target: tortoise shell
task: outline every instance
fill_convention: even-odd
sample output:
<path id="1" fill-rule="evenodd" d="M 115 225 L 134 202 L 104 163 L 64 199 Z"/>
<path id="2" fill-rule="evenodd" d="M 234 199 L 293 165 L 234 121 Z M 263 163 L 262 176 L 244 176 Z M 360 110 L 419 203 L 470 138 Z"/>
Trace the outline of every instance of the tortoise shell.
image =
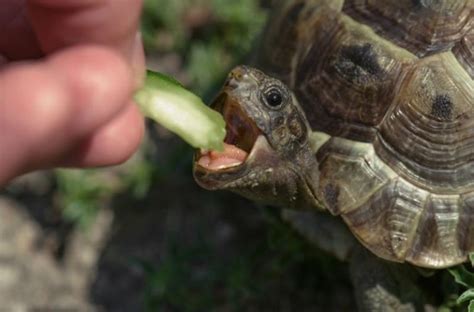
<path id="1" fill-rule="evenodd" d="M 320 172 L 318 194 L 324 205 L 332 214 L 341 216 L 358 239 L 378 256 L 394 261 L 407 261 L 420 266 L 437 268 L 450 266 L 465 261 L 468 253 L 474 251 L 474 84 L 472 79 L 474 75 L 474 0 L 315 0 L 311 1 L 284 1 L 267 29 L 259 63 L 265 71 L 287 83 L 296 95 L 316 136 L 320 133 L 330 134 L 330 138 L 316 151 Z"/>

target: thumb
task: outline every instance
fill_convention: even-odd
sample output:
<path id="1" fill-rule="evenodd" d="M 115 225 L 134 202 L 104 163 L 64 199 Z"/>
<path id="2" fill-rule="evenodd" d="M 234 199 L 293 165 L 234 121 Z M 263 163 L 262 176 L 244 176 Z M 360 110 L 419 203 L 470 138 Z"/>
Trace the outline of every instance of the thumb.
<path id="1" fill-rule="evenodd" d="M 0 73 L 0 185 L 18 174 L 35 169 L 48 167 L 57 163 L 86 138 L 121 112 L 130 102 L 133 84 L 130 78 L 130 70 L 121 57 L 107 49 L 96 47 L 81 47 L 58 52 L 54 57 L 42 62 L 31 62 L 9 67 Z M 134 141 L 139 141 L 139 137 L 134 137 Z"/>

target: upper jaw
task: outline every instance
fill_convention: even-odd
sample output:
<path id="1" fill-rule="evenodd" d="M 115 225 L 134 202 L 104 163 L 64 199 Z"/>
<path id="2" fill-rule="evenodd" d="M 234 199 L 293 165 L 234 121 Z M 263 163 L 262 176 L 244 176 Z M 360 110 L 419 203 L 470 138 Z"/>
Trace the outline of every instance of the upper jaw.
<path id="1" fill-rule="evenodd" d="M 221 94 L 212 102 L 211 107 L 222 114 L 226 122 L 225 150 L 221 152 L 204 150 L 196 150 L 194 157 L 194 168 L 193 170 L 196 181 L 205 188 L 211 189 L 220 188 L 225 183 L 246 175 L 250 169 L 258 159 L 259 150 L 269 148 L 268 142 L 261 129 L 257 126 L 255 122 L 244 109 L 241 104 L 246 105 L 245 100 L 226 86 Z"/>
<path id="2" fill-rule="evenodd" d="M 212 102 L 211 108 L 221 113 L 226 123 L 226 136 L 224 140 L 224 151 L 216 151 L 200 150 L 196 151 L 195 158 L 198 166 L 210 171 L 217 171 L 240 165 L 244 162 L 250 152 L 257 138 L 262 132 L 241 105 L 241 99 L 236 97 L 233 93 L 225 90 Z"/>

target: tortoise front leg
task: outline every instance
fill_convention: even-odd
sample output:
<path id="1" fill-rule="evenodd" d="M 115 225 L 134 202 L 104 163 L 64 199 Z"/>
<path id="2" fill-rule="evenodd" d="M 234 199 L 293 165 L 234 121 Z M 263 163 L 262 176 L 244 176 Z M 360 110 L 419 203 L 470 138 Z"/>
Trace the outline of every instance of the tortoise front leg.
<path id="1" fill-rule="evenodd" d="M 350 268 L 351 278 L 354 288 L 359 312 L 401 312 L 424 311 L 424 297 L 422 292 L 417 286 L 416 281 L 419 276 L 418 272 L 412 266 L 390 262 L 377 257 L 358 244 L 354 249 L 350 262 Z"/>
<path id="2" fill-rule="evenodd" d="M 323 212 L 282 210 L 282 218 L 306 239 L 318 248 L 327 252 L 340 260 L 348 261 L 350 266 L 351 280 L 355 290 L 354 294 L 357 302 L 359 312 L 392 312 L 425 311 L 425 298 L 422 291 L 416 283 L 420 276 L 417 270 L 413 266 L 390 262 L 377 257 L 357 242 L 344 223 L 338 218 Z"/>
<path id="3" fill-rule="evenodd" d="M 282 219 L 289 223 L 296 231 L 312 244 L 318 248 L 334 256 L 341 261 L 347 261 L 352 249 L 357 242 L 340 218 L 333 216 L 326 212 L 306 211 L 301 211 L 286 209 L 282 210 Z"/>

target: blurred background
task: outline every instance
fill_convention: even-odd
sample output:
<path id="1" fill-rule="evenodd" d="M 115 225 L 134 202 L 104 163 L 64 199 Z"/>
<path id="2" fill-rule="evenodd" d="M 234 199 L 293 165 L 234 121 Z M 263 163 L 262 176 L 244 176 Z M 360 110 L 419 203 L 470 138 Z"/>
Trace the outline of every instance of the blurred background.
<path id="1" fill-rule="evenodd" d="M 38 172 L 19 178 L 0 193 L 0 311 L 298 311 L 354 311 L 354 303 L 347 265 L 310 246 L 279 219 L 277 209 L 260 206 L 229 193 L 204 191 L 197 186 L 192 177 L 192 149 L 157 124 L 148 123 L 147 136 L 139 152 L 123 166 L 93 170 L 60 170 L 53 172 Z M 246 63 L 268 15 L 266 0 L 145 0 L 142 28 L 149 68 L 172 75 L 209 102 L 220 86 L 229 69 L 238 63 Z"/>

